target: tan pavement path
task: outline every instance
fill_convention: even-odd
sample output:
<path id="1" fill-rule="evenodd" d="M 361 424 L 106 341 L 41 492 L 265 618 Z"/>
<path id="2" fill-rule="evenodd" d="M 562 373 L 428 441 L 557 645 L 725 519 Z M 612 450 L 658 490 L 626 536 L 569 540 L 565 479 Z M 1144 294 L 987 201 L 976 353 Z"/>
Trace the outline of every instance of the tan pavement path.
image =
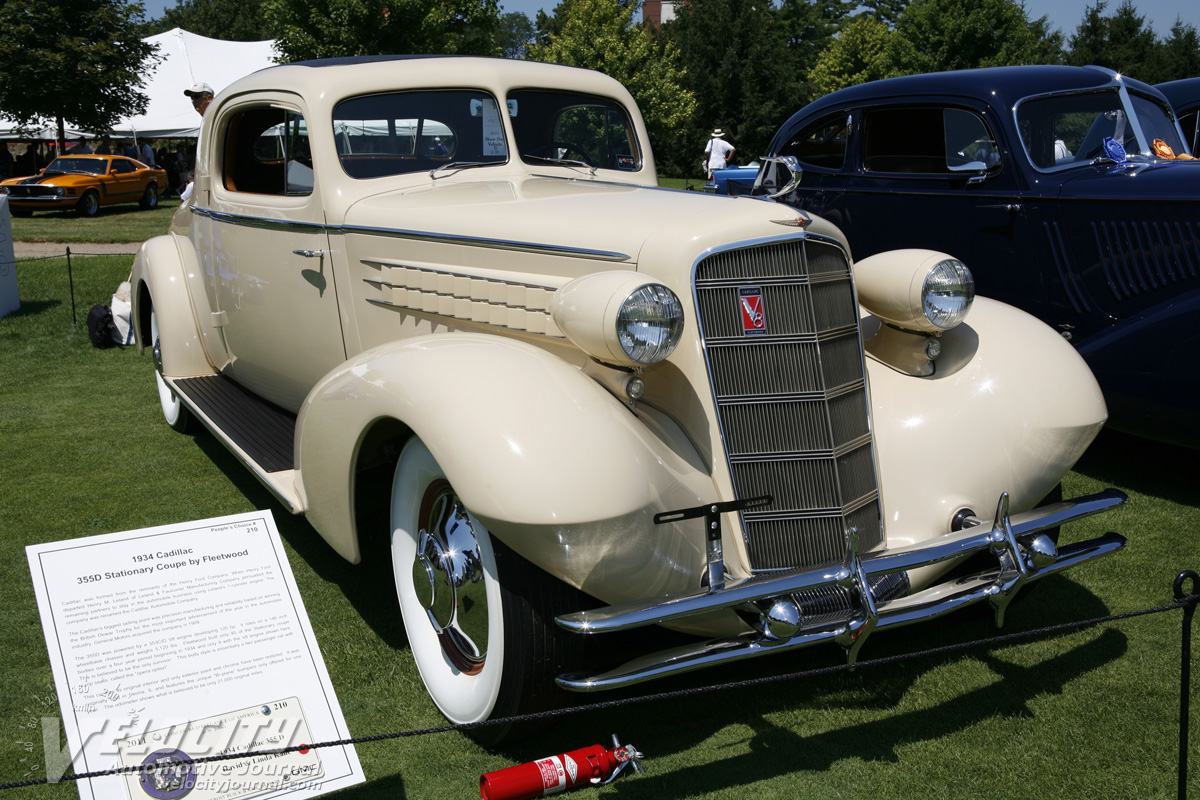
<path id="1" fill-rule="evenodd" d="M 14 253 L 16 259 L 65 255 L 69 246 L 72 254 L 135 254 L 142 243 L 81 243 L 31 242 L 13 241 Z"/>

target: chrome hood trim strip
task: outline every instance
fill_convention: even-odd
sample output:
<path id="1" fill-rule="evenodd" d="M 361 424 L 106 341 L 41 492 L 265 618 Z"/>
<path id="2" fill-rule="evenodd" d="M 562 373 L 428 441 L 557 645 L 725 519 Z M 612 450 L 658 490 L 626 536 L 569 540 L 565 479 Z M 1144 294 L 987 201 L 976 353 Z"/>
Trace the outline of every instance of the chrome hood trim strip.
<path id="1" fill-rule="evenodd" d="M 486 238 L 426 231 L 346 225 L 332 225 L 291 221 L 227 213 L 193 206 L 190 213 L 225 223 L 249 227 L 314 233 L 323 231 L 330 234 L 357 234 L 459 245 L 616 262 L 632 262 L 632 256 L 620 252 L 571 247 L 551 244 Z"/>

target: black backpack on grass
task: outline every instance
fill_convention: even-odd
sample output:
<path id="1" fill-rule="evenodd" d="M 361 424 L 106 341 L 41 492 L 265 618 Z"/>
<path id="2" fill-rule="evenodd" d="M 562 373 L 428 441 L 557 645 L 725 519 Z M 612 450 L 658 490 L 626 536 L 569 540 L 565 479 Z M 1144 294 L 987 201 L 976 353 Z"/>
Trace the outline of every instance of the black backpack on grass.
<path id="1" fill-rule="evenodd" d="M 94 305 L 89 312 L 86 323 L 89 337 L 95 348 L 106 349 L 114 346 L 119 335 L 113 319 L 110 307 L 103 305 Z"/>

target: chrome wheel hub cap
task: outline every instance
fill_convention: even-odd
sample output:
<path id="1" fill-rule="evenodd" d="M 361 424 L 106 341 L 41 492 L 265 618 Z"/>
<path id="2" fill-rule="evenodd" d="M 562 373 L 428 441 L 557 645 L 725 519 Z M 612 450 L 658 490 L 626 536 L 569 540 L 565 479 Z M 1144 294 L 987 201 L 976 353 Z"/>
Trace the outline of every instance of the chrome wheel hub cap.
<path id="1" fill-rule="evenodd" d="M 440 479 L 429 486 L 422 501 L 419 518 L 420 528 L 416 554 L 413 565 L 413 584 L 417 597 L 438 637 L 446 656 L 458 670 L 471 674 L 479 672 L 485 662 L 488 631 L 488 613 L 485 581 L 478 537 L 470 517 L 448 482 Z"/>

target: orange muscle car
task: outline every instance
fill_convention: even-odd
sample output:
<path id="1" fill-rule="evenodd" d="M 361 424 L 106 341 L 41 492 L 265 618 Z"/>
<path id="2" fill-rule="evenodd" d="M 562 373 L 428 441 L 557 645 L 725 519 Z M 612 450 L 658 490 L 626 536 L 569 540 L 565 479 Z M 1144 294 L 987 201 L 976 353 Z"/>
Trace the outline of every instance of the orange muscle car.
<path id="1" fill-rule="evenodd" d="M 94 216 L 101 206 L 137 202 L 144 208 L 154 208 L 167 184 L 167 172 L 123 156 L 79 154 L 59 156 L 37 175 L 6 180 L 0 183 L 0 191 L 8 194 L 11 213 L 16 216 L 27 216 L 36 210 L 57 210 L 73 208 L 82 216 Z"/>

